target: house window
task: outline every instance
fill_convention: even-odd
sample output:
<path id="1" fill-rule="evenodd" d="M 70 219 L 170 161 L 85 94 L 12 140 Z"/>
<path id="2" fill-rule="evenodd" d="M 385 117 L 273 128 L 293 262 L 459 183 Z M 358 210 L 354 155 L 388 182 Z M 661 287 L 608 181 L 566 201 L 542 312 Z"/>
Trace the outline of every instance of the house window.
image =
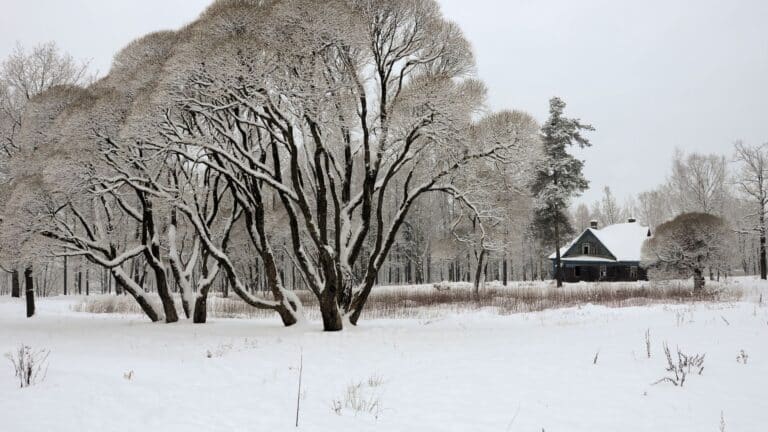
<path id="1" fill-rule="evenodd" d="M 631 266 L 630 269 L 630 279 L 637 279 L 638 277 L 638 267 L 636 266 Z"/>
<path id="2" fill-rule="evenodd" d="M 581 275 L 581 267 L 579 266 L 575 266 L 574 270 L 574 274 L 576 277 L 580 277 Z"/>
<path id="3" fill-rule="evenodd" d="M 592 249 L 591 244 L 589 243 L 584 243 L 583 246 L 583 255 L 591 255 Z"/>
<path id="4" fill-rule="evenodd" d="M 602 278 L 606 278 L 607 276 L 607 266 L 603 265 L 601 266 L 600 267 L 600 277 Z"/>

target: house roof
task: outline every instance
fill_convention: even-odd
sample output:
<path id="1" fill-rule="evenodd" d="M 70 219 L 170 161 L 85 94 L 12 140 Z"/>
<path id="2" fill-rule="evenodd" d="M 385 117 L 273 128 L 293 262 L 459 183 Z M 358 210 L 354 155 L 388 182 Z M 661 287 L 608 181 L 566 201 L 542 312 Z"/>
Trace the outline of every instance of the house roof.
<path id="1" fill-rule="evenodd" d="M 650 235 L 650 231 L 648 227 L 643 226 L 636 222 L 630 222 L 628 223 L 616 224 L 597 230 L 590 228 L 587 229 L 567 245 L 561 249 L 561 256 L 566 254 L 587 232 L 591 232 L 609 251 L 616 259 L 616 261 L 624 261 L 637 262 L 641 261 L 641 253 L 643 244 Z M 553 253 L 549 259 L 555 259 L 556 254 Z"/>
<path id="2" fill-rule="evenodd" d="M 566 262 L 604 262 L 608 263 L 617 262 L 612 259 L 594 256 L 586 255 L 581 255 L 577 256 L 572 256 L 565 258 L 561 258 L 561 261 Z"/>

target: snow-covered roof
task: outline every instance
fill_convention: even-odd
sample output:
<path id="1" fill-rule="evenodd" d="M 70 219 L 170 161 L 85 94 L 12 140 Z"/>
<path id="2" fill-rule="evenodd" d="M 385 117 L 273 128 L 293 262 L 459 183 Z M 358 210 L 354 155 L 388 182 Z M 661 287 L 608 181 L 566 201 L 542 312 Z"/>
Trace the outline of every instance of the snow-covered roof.
<path id="1" fill-rule="evenodd" d="M 587 232 L 591 232 L 609 251 L 616 259 L 616 261 L 628 261 L 639 262 L 641 259 L 641 253 L 643 244 L 649 236 L 650 231 L 648 227 L 643 226 L 636 222 L 625 223 L 612 225 L 599 230 L 588 228 L 567 245 L 561 249 L 561 256 L 566 254 Z M 554 252 L 549 259 L 555 259 Z"/>
<path id="2" fill-rule="evenodd" d="M 561 261 L 566 262 L 583 262 L 587 261 L 592 262 L 615 262 L 614 260 L 607 258 L 600 257 L 596 256 L 584 255 L 580 255 L 578 256 L 570 256 L 566 258 L 561 258 Z"/>

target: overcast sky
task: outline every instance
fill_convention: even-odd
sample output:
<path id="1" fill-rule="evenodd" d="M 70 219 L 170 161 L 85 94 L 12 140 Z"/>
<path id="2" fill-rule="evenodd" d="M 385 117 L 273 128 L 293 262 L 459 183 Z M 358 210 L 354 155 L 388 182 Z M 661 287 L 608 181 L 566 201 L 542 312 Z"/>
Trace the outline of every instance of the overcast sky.
<path id="1" fill-rule="evenodd" d="M 598 130 L 591 135 L 594 146 L 579 156 L 587 161 L 586 174 L 593 186 L 581 200 L 589 202 L 600 198 L 604 186 L 608 184 L 621 199 L 660 184 L 667 174 L 672 153 L 677 146 L 686 151 L 730 153 L 733 141 L 742 139 L 750 143 L 768 142 L 768 0 L 617 1 L 613 0 L 440 0 L 446 15 L 459 23 L 476 50 L 479 75 L 490 88 L 490 102 L 493 109 L 509 108 L 526 110 L 542 121 L 547 117 L 548 99 L 556 94 L 566 100 L 568 113 L 593 124 Z M 2 0 L 0 19 L 0 57 L 6 57 L 17 41 L 29 46 L 52 39 L 76 57 L 90 59 L 93 67 L 105 74 L 115 52 L 139 36 L 160 29 L 174 29 L 194 19 L 211 1 L 205 0 Z"/>

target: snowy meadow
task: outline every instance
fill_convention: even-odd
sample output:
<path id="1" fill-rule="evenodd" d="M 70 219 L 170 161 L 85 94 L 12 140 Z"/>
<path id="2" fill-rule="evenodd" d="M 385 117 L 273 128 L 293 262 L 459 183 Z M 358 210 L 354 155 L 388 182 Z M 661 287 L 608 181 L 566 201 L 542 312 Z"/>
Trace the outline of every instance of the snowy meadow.
<path id="1" fill-rule="evenodd" d="M 282 430 L 559 431 L 636 431 L 659 430 L 694 431 L 762 431 L 768 418 L 768 404 L 762 396 L 768 375 L 768 307 L 761 298 L 768 285 L 746 278 L 717 285 L 725 298 L 692 301 L 668 299 L 639 306 L 612 307 L 587 303 L 533 312 L 509 313 L 496 306 L 460 307 L 426 305 L 395 317 L 366 319 L 365 323 L 344 333 L 324 333 L 316 320 L 286 330 L 275 317 L 212 318 L 208 325 L 150 323 L 138 313 L 81 313 L 82 297 L 41 299 L 36 320 L 24 320 L 22 303 L 5 298 L 0 305 L 0 352 L 11 352 L 21 344 L 50 351 L 45 378 L 31 387 L 20 389 L 9 362 L 0 374 L 0 399 L 3 403 L 2 429 L 18 431 L 57 430 L 204 430 L 219 431 Z M 682 368 L 687 377 L 681 387 L 664 378 L 676 379 L 662 348 L 668 344 L 674 366 L 679 366 L 677 347 L 684 356 L 704 355 L 703 370 Z M 580 283 L 565 290 L 603 291 L 607 289 Z M 425 294 L 431 287 L 413 287 L 412 292 Z M 382 289 L 403 294 L 404 287 Z M 511 287 L 515 294 L 526 287 Z"/>

